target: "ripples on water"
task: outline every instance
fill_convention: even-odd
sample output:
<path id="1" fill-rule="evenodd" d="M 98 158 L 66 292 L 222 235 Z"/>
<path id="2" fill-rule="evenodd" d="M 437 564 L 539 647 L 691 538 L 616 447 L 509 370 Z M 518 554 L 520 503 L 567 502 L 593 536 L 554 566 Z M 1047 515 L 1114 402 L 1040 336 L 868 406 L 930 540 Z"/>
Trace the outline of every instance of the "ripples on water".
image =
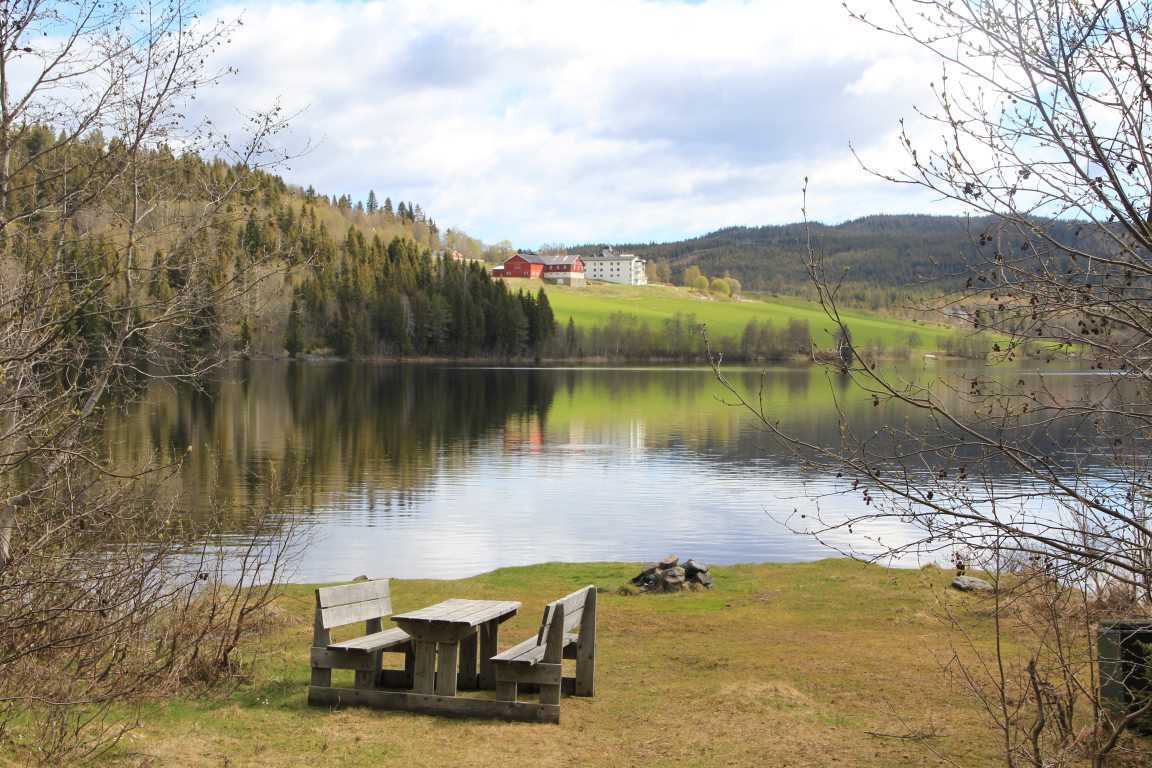
<path id="1" fill-rule="evenodd" d="M 237 511 L 234 533 L 243 531 L 243 508 L 258 503 L 262 485 L 255 478 L 268 461 L 301 468 L 288 513 L 299 524 L 307 545 L 294 567 L 295 581 L 340 581 L 358 575 L 437 578 L 462 577 L 499 567 L 551 561 L 645 561 L 671 552 L 715 563 L 815 560 L 835 553 L 810 538 L 793 533 L 782 521 L 794 510 L 810 514 L 815 508 L 812 497 L 844 489 L 834 477 L 801 473 L 794 458 L 767 437 L 749 414 L 716 401 L 722 392 L 710 371 L 702 369 L 491 369 L 393 365 L 253 363 L 231 371 L 203 394 L 158 387 L 109 431 L 110 450 L 125 463 L 192 452 L 181 475 L 180 500 L 188 514 L 199 514 L 212 494 Z M 766 402 L 787 428 L 810 440 L 834 440 L 837 434 L 834 395 L 853 421 L 864 428 L 892 417 L 819 368 L 772 368 L 763 379 Z M 820 511 L 832 519 L 863 510 L 859 496 L 824 497 Z M 894 544 L 910 535 L 895 522 L 872 531 Z M 733 372 L 735 382 L 752 390 L 761 386 L 758 372 Z"/>

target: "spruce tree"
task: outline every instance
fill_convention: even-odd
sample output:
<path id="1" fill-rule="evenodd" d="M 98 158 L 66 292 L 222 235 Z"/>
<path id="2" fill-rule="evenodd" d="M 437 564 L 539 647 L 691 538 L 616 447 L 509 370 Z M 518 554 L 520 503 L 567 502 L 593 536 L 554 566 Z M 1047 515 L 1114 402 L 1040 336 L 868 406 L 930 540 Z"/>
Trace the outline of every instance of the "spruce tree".
<path id="1" fill-rule="evenodd" d="M 372 214 L 378 210 L 378 203 L 375 191 L 370 189 L 366 204 L 366 209 L 367 213 Z"/>
<path id="2" fill-rule="evenodd" d="M 576 354 L 578 340 L 576 328 L 573 317 L 569 316 L 565 337 L 565 345 L 567 353 L 571 356 Z"/>
<path id="3" fill-rule="evenodd" d="M 539 319 L 539 332 L 541 340 L 546 340 L 551 338 L 556 332 L 556 324 L 554 314 L 546 293 L 542 286 L 538 291 L 536 298 L 537 308 L 537 312 Z"/>
<path id="4" fill-rule="evenodd" d="M 250 354 L 252 338 L 250 324 L 246 315 L 242 320 L 240 335 L 240 350 L 246 359 Z"/>
<path id="5" fill-rule="evenodd" d="M 390 197 L 386 197 L 383 206 L 383 212 L 385 216 L 389 219 L 394 218 L 394 214 L 393 205 Z"/>
<path id="6" fill-rule="evenodd" d="M 301 321 L 298 300 L 294 295 L 289 313 L 285 341 L 285 348 L 291 358 L 296 358 L 302 350 Z"/>

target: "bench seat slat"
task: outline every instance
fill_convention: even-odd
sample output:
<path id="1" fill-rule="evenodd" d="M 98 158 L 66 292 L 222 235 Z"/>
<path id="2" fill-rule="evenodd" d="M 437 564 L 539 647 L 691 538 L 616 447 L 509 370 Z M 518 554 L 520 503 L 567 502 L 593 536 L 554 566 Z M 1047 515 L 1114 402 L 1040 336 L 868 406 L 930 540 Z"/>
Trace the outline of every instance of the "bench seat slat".
<path id="1" fill-rule="evenodd" d="M 499 663 L 521 664 L 531 666 L 539 663 L 544 657 L 546 646 L 537 644 L 536 638 L 532 637 L 493 657 L 492 661 Z M 564 646 L 573 645 L 578 638 L 575 634 L 565 634 L 564 639 Z"/>
<path id="2" fill-rule="evenodd" d="M 397 628 L 392 628 L 381 632 L 375 633 L 338 643 L 332 643 L 327 646 L 328 650 L 334 650 L 369 653 L 393 647 L 407 643 L 411 638 L 404 630 Z"/>

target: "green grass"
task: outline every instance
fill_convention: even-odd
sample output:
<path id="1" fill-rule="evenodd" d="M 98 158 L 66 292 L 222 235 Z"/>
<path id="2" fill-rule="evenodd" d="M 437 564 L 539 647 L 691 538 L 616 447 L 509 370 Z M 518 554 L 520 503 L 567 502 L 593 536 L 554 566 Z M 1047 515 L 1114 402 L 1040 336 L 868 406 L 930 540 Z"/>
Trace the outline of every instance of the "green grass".
<path id="1" fill-rule="evenodd" d="M 682 288 L 660 285 L 639 287 L 598 284 L 583 287 L 549 286 L 545 288 L 558 321 L 563 324 L 571 317 L 582 328 L 605 324 L 614 313 L 624 312 L 655 326 L 678 313 L 695 315 L 697 321 L 705 323 L 712 337 L 728 336 L 739 339 L 749 320 L 770 321 L 780 330 L 792 319 L 809 321 L 814 342 L 820 347 L 830 347 L 835 341 L 835 328 L 819 305 L 797 299 L 778 298 L 770 300 L 748 299 L 733 300 L 708 296 Z M 856 311 L 844 314 L 855 342 L 863 347 L 882 346 L 887 350 L 908 349 L 935 351 L 938 340 L 956 333 L 956 329 L 946 326 L 920 323 Z M 539 287 L 539 281 L 508 279 L 509 288 Z"/>
<path id="2" fill-rule="evenodd" d="M 525 606 L 502 628 L 502 648 L 534 633 L 543 604 L 589 582 L 601 587 L 596 698 L 563 700 L 560 726 L 453 720 L 421 715 L 354 709 L 333 711 L 305 705 L 313 599 L 310 586 L 290 586 L 276 606 L 277 619 L 261 638 L 251 680 L 230 694 L 149 705 L 141 713 L 142 723 L 107 760 L 112 764 L 139 766 L 429 766 L 462 765 L 637 766 L 667 764 L 689 766 L 837 765 L 874 767 L 943 765 L 927 747 L 965 766 L 999 765 L 984 713 L 943 670 L 951 656 L 938 602 L 948 600 L 978 638 L 990 637 L 985 599 L 946 591 L 949 575 L 938 570 L 890 570 L 838 559 L 803 565 L 749 565 L 714 568 L 715 590 L 667 596 L 622 596 L 614 591 L 639 569 L 635 563 L 552 564 L 504 569 L 467 579 L 447 581 L 393 581 L 394 609 L 401 612 L 450 597 L 519 599 Z M 869 734 L 934 733 L 925 744 Z"/>

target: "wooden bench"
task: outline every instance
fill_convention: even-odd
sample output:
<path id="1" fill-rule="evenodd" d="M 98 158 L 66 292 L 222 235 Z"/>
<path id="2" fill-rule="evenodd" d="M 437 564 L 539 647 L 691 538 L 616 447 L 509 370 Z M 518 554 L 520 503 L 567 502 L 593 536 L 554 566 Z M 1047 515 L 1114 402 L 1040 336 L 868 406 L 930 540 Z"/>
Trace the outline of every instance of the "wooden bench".
<path id="1" fill-rule="evenodd" d="M 412 683 L 413 657 L 409 635 L 400 628 L 383 629 L 383 620 L 392 614 L 389 581 L 383 579 L 317 589 L 311 661 L 310 703 L 325 703 L 314 695 L 318 689 L 331 689 L 332 669 L 355 669 L 355 689 L 365 689 L 383 685 L 408 688 Z M 365 622 L 365 635 L 345 641 L 331 642 L 331 629 L 361 621 Z M 382 656 L 384 652 L 405 653 L 405 669 L 382 671 Z"/>
<path id="2" fill-rule="evenodd" d="M 540 704 L 552 713 L 552 707 L 557 722 L 561 692 L 582 696 L 594 696 L 596 629 L 596 591 L 594 586 L 588 586 L 546 606 L 540 628 L 535 636 L 493 657 L 498 700 L 515 702 L 522 686 L 538 687 Z M 565 678 L 562 673 L 563 658 L 576 659 L 576 673 L 574 678 Z"/>

